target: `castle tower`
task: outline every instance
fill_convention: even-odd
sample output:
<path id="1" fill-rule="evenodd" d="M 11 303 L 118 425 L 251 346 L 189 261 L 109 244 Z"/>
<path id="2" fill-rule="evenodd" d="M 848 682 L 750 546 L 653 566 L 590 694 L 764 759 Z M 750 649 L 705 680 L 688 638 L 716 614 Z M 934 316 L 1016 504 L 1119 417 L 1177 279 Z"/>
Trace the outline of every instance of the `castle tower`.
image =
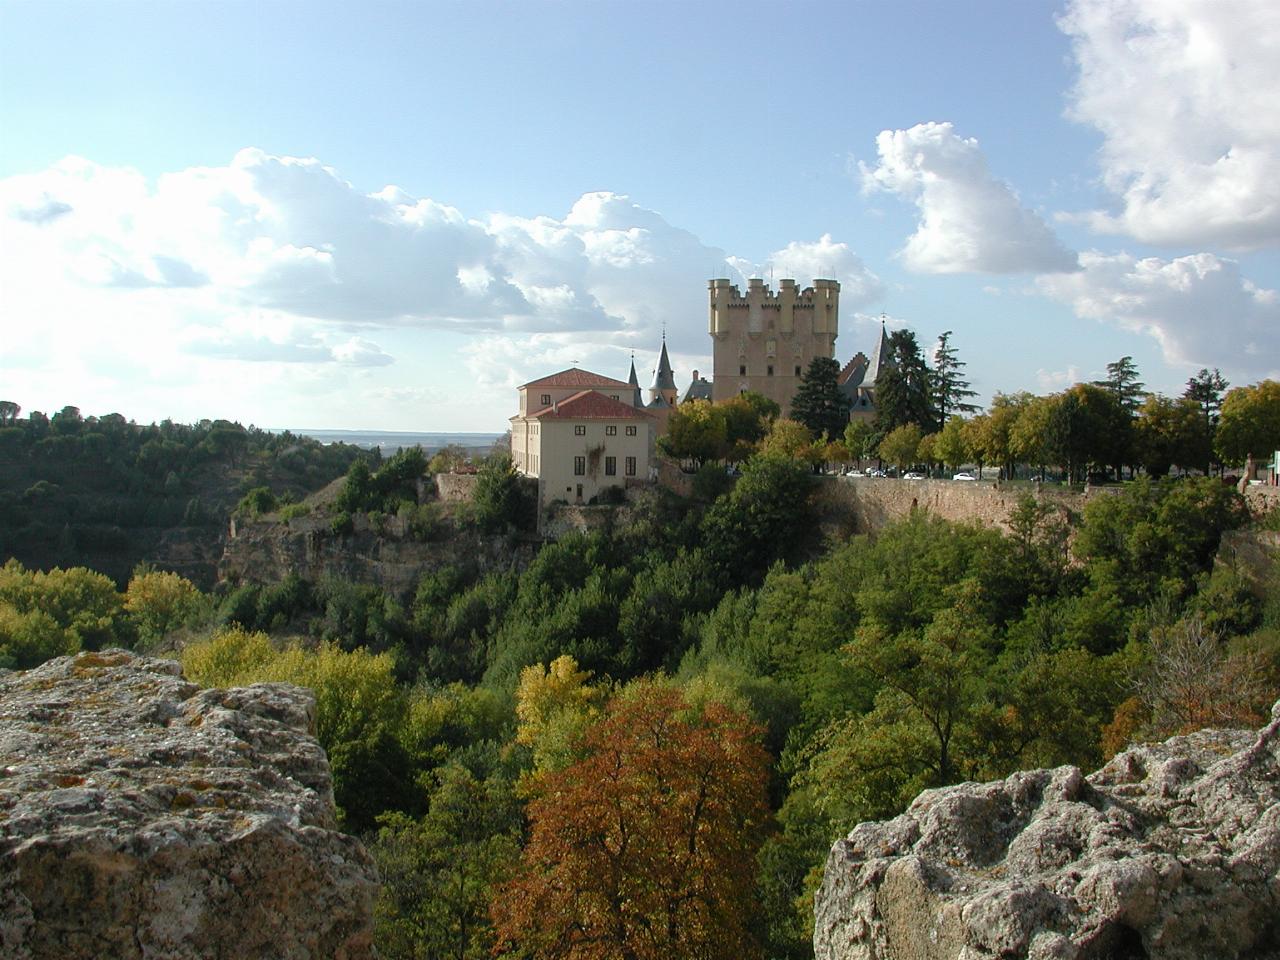
<path id="1" fill-rule="evenodd" d="M 712 399 L 719 402 L 751 389 L 777 402 L 786 417 L 802 376 L 813 357 L 832 358 L 838 330 L 839 281 L 816 279 L 811 287 L 799 290 L 794 279 L 781 279 L 776 295 L 760 278 L 749 279 L 746 297 L 727 279 L 709 280 L 709 330 L 713 343 Z"/>

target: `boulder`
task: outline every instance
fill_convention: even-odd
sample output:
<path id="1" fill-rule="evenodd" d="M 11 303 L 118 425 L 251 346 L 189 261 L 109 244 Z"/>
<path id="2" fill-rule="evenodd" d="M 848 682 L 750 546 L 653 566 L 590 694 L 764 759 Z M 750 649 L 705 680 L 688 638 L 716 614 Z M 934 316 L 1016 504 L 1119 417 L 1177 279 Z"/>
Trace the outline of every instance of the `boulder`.
<path id="1" fill-rule="evenodd" d="M 373 958 L 371 912 L 378 884 L 373 861 L 358 841 L 336 830 L 328 759 L 314 737 L 314 700 L 309 691 L 285 684 L 264 684 L 238 689 L 201 689 L 183 679 L 178 663 L 113 650 L 59 658 L 27 672 L 0 672 L 0 956 L 22 960 L 97 958 L 334 958 Z"/>
<path id="2" fill-rule="evenodd" d="M 815 905 L 816 960 L 963 960 L 1031 958 L 1035 960 L 1191 960 L 1280 957 L 1280 703 L 1276 703 L 1271 723 L 1258 732 L 1205 730 L 1157 744 L 1135 745 L 1086 778 L 1076 767 L 1021 772 L 999 782 L 959 785 L 923 792 L 904 814 L 889 822 L 863 823 L 832 847 Z"/>

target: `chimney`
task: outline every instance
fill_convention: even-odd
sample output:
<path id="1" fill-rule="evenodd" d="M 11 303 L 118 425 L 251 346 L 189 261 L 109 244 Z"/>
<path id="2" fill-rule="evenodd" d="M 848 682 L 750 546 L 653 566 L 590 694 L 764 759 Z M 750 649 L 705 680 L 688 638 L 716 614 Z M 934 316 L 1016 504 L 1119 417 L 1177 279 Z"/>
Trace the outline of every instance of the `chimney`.
<path id="1" fill-rule="evenodd" d="M 695 369 L 692 372 L 692 379 L 694 383 L 698 382 L 700 378 L 699 377 L 699 371 Z"/>

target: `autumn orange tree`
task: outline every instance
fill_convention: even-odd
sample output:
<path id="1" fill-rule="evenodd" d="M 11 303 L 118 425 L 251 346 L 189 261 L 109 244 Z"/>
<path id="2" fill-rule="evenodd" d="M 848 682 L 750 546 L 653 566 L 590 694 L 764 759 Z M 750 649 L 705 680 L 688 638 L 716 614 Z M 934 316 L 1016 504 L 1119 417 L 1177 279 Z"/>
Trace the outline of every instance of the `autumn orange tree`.
<path id="1" fill-rule="evenodd" d="M 531 832 L 517 877 L 498 891 L 491 905 L 497 936 L 496 955 L 544 960 L 665 960 L 675 957 L 734 960 L 760 955 L 751 927 L 755 901 L 755 860 L 767 812 L 764 787 L 769 759 L 758 743 L 760 730 L 740 714 L 714 701 L 692 709 L 677 688 L 649 680 L 635 682 L 609 702 L 603 719 L 587 734 L 585 757 L 566 768 L 542 775 L 528 810 Z"/>

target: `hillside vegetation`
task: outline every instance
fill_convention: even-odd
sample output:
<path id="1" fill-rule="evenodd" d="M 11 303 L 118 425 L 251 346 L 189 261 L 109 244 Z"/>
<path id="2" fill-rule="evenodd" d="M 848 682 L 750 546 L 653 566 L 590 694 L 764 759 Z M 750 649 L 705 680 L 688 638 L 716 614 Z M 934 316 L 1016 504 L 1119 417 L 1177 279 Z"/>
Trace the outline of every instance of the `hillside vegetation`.
<path id="1" fill-rule="evenodd" d="M 342 475 L 362 451 L 347 445 L 326 445 L 288 433 L 276 434 L 219 419 L 185 426 L 171 421 L 143 426 L 115 414 L 84 417 L 76 407 L 65 407 L 51 417 L 33 411 L 28 417 L 8 416 L 0 427 L 0 556 L 12 556 L 33 567 L 87 565 L 123 584 L 139 561 L 150 560 L 181 571 L 205 587 L 211 587 L 229 514 L 249 489 L 266 486 L 276 498 L 297 499 Z"/>
<path id="2" fill-rule="evenodd" d="M 923 788 L 1065 762 L 1091 769 L 1126 742 L 1212 723 L 1251 724 L 1280 692 L 1280 587 L 1274 577 L 1254 586 L 1214 559 L 1222 533 L 1248 523 L 1239 494 L 1215 480 L 1139 481 L 1089 503 L 1073 527 L 1028 497 L 1011 520 L 1011 534 L 916 514 L 873 535 L 815 543 L 811 466 L 781 455 L 756 455 L 731 489 L 686 501 L 655 490 L 620 512 L 612 529 L 544 545 L 525 569 L 484 570 L 463 561 L 425 574 L 406 602 L 369 585 L 336 579 L 245 585 L 216 598 L 171 575 L 141 569 L 123 591 L 86 569 L 33 573 L 13 561 L 0 572 L 0 654 L 19 667 L 65 651 L 114 643 L 177 652 L 190 679 L 213 686 L 286 679 L 317 691 L 317 733 L 328 752 L 345 827 L 367 837 L 385 880 L 378 918 L 381 956 L 552 957 L 595 943 L 601 956 L 811 957 L 811 896 L 829 843 L 859 820 L 894 816 Z M 376 472 L 355 468 L 338 495 L 351 510 L 385 512 Z M 514 516 L 493 515 L 493 536 L 511 535 Z M 506 467 L 493 467 L 499 505 Z"/>

